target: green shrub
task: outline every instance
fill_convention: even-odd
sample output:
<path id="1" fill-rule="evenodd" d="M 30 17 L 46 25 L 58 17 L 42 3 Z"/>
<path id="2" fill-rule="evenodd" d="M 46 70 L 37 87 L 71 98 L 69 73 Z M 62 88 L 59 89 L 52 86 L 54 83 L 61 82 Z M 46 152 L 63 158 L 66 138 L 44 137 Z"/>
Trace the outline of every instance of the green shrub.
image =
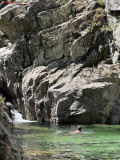
<path id="1" fill-rule="evenodd" d="M 70 14 L 69 19 L 72 19 L 72 15 L 71 16 Z"/>
<path id="2" fill-rule="evenodd" d="M 0 104 L 2 104 L 5 100 L 7 98 L 3 97 L 5 98 L 0 97 Z"/>
<path id="3" fill-rule="evenodd" d="M 102 0 L 98 0 L 98 2 L 101 6 L 105 6 L 104 1 Z"/>
<path id="4" fill-rule="evenodd" d="M 64 5 L 66 2 L 67 1 L 63 0 L 60 2 L 60 6 Z"/>

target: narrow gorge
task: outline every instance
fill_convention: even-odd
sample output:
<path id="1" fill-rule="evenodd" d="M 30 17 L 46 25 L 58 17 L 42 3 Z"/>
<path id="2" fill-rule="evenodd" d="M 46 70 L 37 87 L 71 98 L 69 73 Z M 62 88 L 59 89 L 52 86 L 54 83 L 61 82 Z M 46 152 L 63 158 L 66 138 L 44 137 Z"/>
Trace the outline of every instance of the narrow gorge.
<path id="1" fill-rule="evenodd" d="M 45 122 L 57 124 L 109 124 L 120 125 L 120 51 L 120 2 L 117 0 L 35 0 L 33 1 L 25 1 L 25 6 L 22 2 L 20 6 L 18 2 L 9 4 L 3 7 L 1 3 L 0 10 L 0 96 L 6 97 L 5 102 L 1 101 L 0 112 L 1 119 L 0 124 L 1 129 L 5 134 L 3 127 L 7 126 L 8 130 L 11 125 L 2 117 L 6 115 L 6 101 L 11 102 L 26 120 L 37 121 L 41 123 Z M 21 160 L 22 150 L 20 151 L 14 151 L 20 156 L 14 156 L 9 160 Z M 0 138 L 2 137 L 2 133 L 0 133 Z M 8 117 L 10 116 L 8 112 Z"/>

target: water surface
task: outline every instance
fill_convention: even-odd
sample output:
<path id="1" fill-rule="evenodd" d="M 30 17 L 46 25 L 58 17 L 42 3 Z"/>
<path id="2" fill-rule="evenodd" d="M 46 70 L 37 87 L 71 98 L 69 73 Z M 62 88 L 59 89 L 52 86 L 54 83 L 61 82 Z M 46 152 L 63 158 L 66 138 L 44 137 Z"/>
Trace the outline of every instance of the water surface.
<path id="1" fill-rule="evenodd" d="M 104 160 L 102 159 L 111 160 L 120 160 L 120 127 L 118 126 L 104 125 L 83 125 L 83 129 L 81 133 L 73 134 L 69 134 L 70 131 L 76 130 L 77 126 L 78 125 L 58 125 L 50 124 L 30 123 L 26 123 L 22 124 L 16 124 L 16 126 L 14 130 L 14 136 L 20 144 L 21 144 L 25 151 L 25 156 L 27 160 L 29 159 L 34 160 L 59 160 L 57 159 L 66 160 Z"/>

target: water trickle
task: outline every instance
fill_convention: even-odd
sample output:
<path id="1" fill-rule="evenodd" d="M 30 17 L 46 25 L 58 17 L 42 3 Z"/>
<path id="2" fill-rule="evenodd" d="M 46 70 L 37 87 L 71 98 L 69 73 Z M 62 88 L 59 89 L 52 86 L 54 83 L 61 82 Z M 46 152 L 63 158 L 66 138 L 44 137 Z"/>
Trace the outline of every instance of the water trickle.
<path id="1" fill-rule="evenodd" d="M 14 121 L 15 123 L 19 123 L 23 122 L 21 123 L 28 122 L 33 122 L 28 120 L 23 119 L 22 114 L 21 114 L 16 110 L 13 111 L 14 117 Z"/>

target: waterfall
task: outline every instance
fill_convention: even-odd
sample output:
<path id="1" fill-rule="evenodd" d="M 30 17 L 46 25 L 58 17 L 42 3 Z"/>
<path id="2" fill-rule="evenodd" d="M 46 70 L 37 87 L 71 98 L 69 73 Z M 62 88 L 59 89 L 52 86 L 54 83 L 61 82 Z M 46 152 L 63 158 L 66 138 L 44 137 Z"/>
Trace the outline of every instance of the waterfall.
<path id="1" fill-rule="evenodd" d="M 22 114 L 21 114 L 16 110 L 15 109 L 11 112 L 14 114 L 14 122 L 16 123 L 23 122 L 21 123 L 28 122 L 34 122 L 32 121 L 31 121 L 23 119 Z"/>

